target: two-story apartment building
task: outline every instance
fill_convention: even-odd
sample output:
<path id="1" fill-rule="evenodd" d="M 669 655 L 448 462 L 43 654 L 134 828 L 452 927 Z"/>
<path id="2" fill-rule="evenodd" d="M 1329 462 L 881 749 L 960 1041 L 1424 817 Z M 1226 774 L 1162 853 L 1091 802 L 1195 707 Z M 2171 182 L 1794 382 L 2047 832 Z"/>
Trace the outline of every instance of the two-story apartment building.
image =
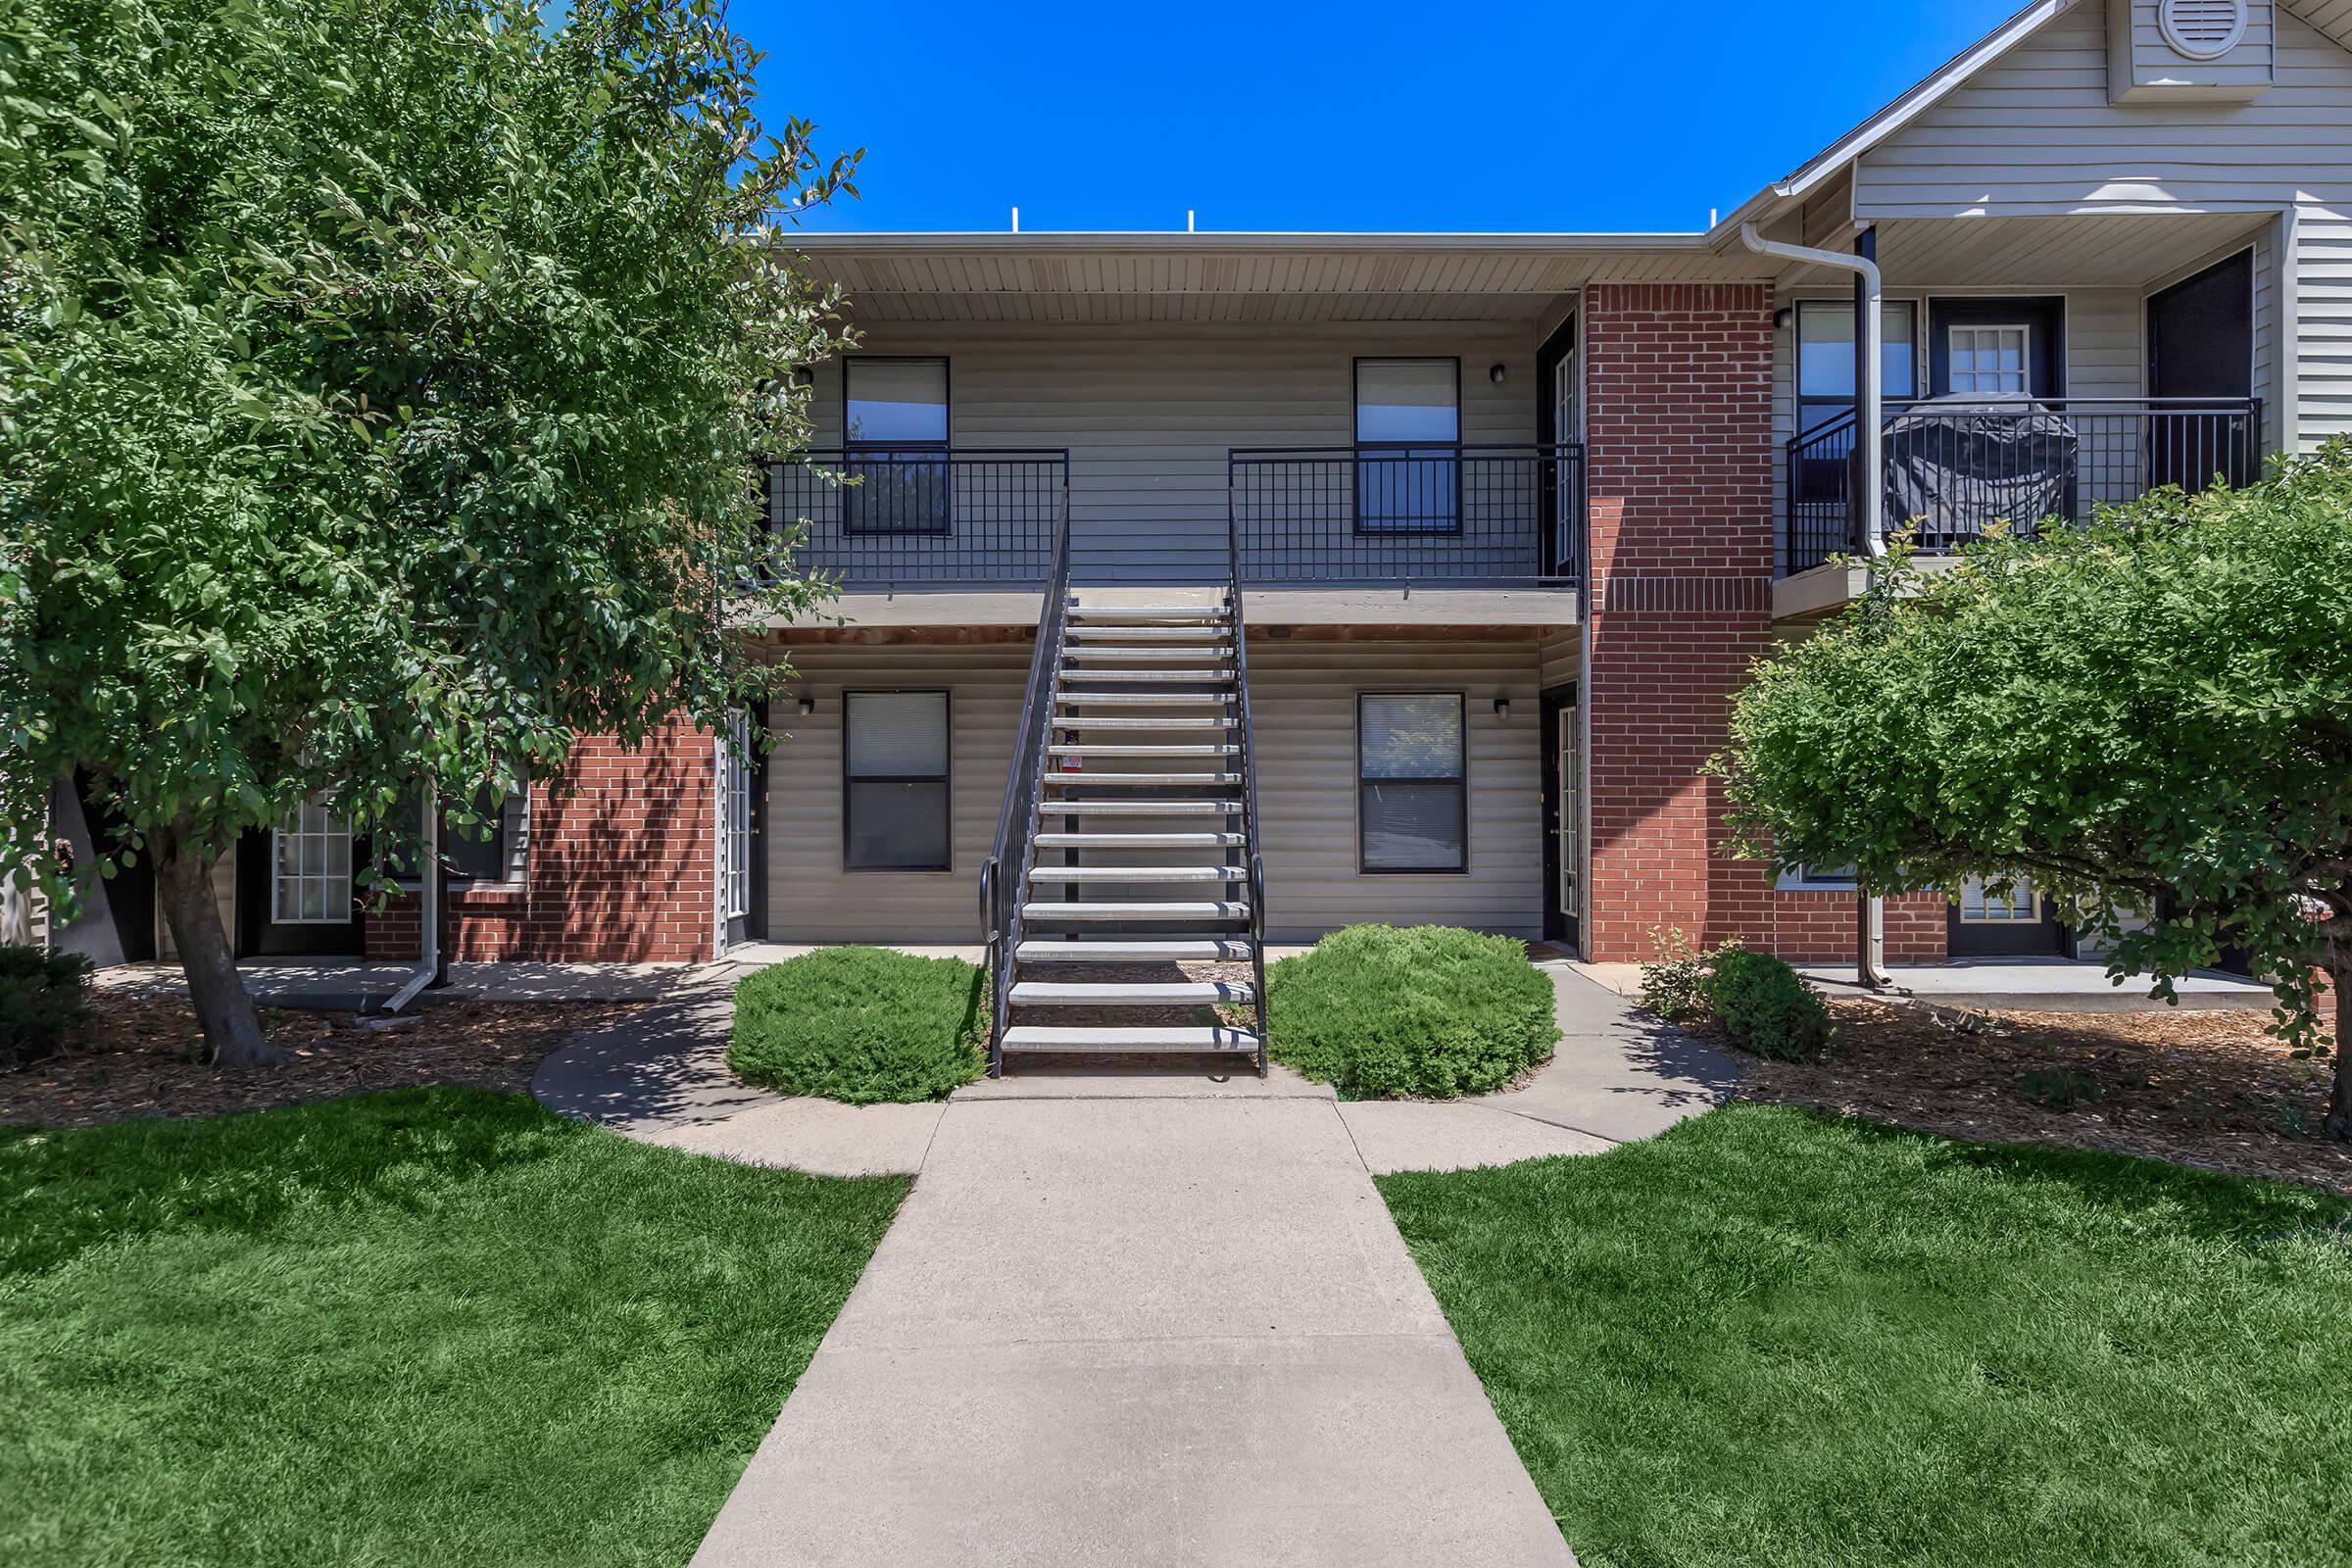
<path id="1" fill-rule="evenodd" d="M 458 953 L 683 958 L 740 940 L 942 942 L 1023 936 L 1039 958 L 1068 932 L 1152 956 L 1229 957 L 1356 921 L 1438 921 L 1561 941 L 1599 960 L 1642 956 L 1659 927 L 1817 959 L 1851 952 L 1854 898 L 1831 867 L 1781 874 L 1725 856 L 1721 802 L 1700 773 L 1750 662 L 1850 600 L 1861 517 L 1855 389 L 1864 318 L 1853 271 L 1827 257 L 1762 253 L 1749 238 L 1874 261 L 1882 278 L 1883 511 L 1946 552 L 1997 519 L 2076 515 L 2157 485 L 2235 477 L 2352 426 L 2352 0 L 2040 0 L 1798 170 L 1694 234 L 823 234 L 804 238 L 798 264 L 847 289 L 860 349 L 813 368 L 817 449 L 768 472 L 770 517 L 843 591 L 833 620 L 771 627 L 764 644 L 797 671 L 763 763 L 734 766 L 709 737 L 677 735 L 651 757 L 591 756 L 583 794 L 545 796 L 451 907 Z M 2031 890 L 1996 900 L 1975 885 L 1888 909 L 1890 956 L 2061 950 L 2067 935 Z M 245 926 L 267 945 L 287 877 L 333 852 L 291 829 L 256 853 Z M 383 956 L 414 951 L 414 919 L 337 935 Z"/>

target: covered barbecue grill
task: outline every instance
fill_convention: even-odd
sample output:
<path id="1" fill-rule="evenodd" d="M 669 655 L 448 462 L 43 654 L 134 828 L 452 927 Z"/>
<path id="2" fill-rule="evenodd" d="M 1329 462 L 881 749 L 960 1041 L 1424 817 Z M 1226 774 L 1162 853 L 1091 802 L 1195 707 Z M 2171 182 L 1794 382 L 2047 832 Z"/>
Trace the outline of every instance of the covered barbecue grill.
<path id="1" fill-rule="evenodd" d="M 2043 517 L 2073 515 L 2079 438 L 2069 419 L 2028 394 L 1952 394 L 1909 404 L 1886 422 L 1883 444 L 1886 519 L 1890 530 L 1916 519 L 1921 546 L 1948 550 L 1983 534 L 1996 521 L 2007 520 L 2021 533 L 2033 533 Z"/>

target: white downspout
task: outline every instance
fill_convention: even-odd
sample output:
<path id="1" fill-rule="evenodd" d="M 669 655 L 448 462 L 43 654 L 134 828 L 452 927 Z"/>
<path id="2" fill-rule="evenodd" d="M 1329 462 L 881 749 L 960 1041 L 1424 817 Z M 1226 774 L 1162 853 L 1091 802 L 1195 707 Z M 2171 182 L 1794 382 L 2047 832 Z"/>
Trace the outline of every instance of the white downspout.
<path id="1" fill-rule="evenodd" d="M 1867 257 L 1768 240 L 1752 222 L 1743 222 L 1739 233 L 1743 245 L 1752 252 L 1793 262 L 1822 266 L 1855 273 L 1861 282 L 1855 444 L 1863 550 L 1872 561 L 1886 557 L 1882 441 L 1883 417 L 1883 276 L 1875 262 Z M 1885 914 L 1883 898 L 1864 896 L 1858 900 L 1857 967 L 1860 985 L 1879 990 L 1888 985 L 1885 970 Z"/>
<path id="2" fill-rule="evenodd" d="M 436 980 L 440 967 L 439 936 L 441 892 L 439 858 L 439 827 L 436 786 L 429 778 L 422 786 L 421 798 L 420 869 L 421 935 L 419 970 L 383 1006 L 384 1013 L 396 1015 Z"/>
<path id="3" fill-rule="evenodd" d="M 1855 439 L 1859 472 L 1875 479 L 1859 485 L 1864 552 L 1872 560 L 1886 556 L 1883 483 L 1875 481 L 1882 471 L 1883 387 L 1883 277 L 1875 262 L 1861 256 L 1767 240 L 1750 221 L 1740 226 L 1740 240 L 1751 251 L 1790 261 L 1828 267 L 1855 273 L 1862 279 L 1866 306 L 1859 325 L 1862 341 L 1857 360 L 1857 418 Z"/>

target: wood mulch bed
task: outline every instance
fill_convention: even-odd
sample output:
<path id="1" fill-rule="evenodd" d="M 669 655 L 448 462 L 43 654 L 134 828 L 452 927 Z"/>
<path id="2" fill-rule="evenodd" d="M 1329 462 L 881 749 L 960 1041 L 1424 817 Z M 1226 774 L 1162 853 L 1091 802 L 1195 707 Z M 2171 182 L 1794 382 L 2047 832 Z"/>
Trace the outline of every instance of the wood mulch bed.
<path id="1" fill-rule="evenodd" d="M 283 1066 L 249 1070 L 217 1069 L 204 1063 L 204 1048 L 191 1006 L 183 996 L 102 987 L 91 993 L 96 1021 L 62 1053 L 0 1074 L 0 1122 L 75 1128 L 140 1117 L 206 1116 L 334 1099 L 362 1092 L 425 1085 L 525 1090 L 540 1060 L 573 1032 L 612 1022 L 638 1009 L 629 1004 L 455 1001 L 424 1006 L 411 1022 L 372 1028 L 356 1013 L 263 1007 L 264 1033 L 290 1057 Z"/>
<path id="2" fill-rule="evenodd" d="M 2352 1191 L 2352 1146 L 2327 1138 L 2321 1127 L 2332 1060 L 2297 1058 L 2265 1029 L 2270 1014 L 2252 1009 L 2174 1009 L 2137 1013 L 1953 1012 L 1837 998 L 1829 1003 L 1838 1027 L 1829 1054 L 1811 1062 L 1780 1062 L 1742 1055 L 1741 1097 L 1849 1113 L 1970 1140 L 2052 1144 L 2117 1152 L 2225 1171 Z"/>

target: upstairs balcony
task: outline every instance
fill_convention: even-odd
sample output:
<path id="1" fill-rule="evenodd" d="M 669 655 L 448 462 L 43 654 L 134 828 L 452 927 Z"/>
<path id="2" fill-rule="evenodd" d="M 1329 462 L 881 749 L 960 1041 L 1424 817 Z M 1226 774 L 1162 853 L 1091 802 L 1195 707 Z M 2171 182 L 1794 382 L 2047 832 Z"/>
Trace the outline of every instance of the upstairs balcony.
<path id="1" fill-rule="evenodd" d="M 2098 505 L 2130 502 L 2167 484 L 2197 492 L 2219 478 L 2237 486 L 2260 474 L 2263 420 L 2261 399 L 2082 399 L 1970 396 L 1886 404 L 1882 441 L 1884 515 L 1888 534 L 1908 526 L 1925 554 L 1952 554 L 1998 523 L 2030 536 L 2052 520 L 2084 523 Z M 1825 421 L 1786 444 L 1786 564 L 1789 574 L 1802 573 L 1841 555 L 1863 556 L 1854 416 L 1851 411 Z"/>
<path id="2" fill-rule="evenodd" d="M 1203 514 L 1147 526 L 1091 513 L 1083 496 L 1073 508 L 1071 460 L 1067 449 L 929 447 L 824 449 L 766 466 L 769 528 L 797 532 L 796 566 L 833 580 L 845 594 L 1037 592 L 1050 574 L 1056 536 L 1066 516 L 1085 579 L 1110 583 L 1163 580 L 1200 559 L 1224 568 L 1230 554 L 1246 586 L 1264 589 L 1573 587 L 1581 559 L 1585 520 L 1585 465 L 1581 445 L 1444 445 L 1234 448 L 1226 455 L 1221 517 L 1213 490 L 1188 471 L 1181 481 Z"/>

